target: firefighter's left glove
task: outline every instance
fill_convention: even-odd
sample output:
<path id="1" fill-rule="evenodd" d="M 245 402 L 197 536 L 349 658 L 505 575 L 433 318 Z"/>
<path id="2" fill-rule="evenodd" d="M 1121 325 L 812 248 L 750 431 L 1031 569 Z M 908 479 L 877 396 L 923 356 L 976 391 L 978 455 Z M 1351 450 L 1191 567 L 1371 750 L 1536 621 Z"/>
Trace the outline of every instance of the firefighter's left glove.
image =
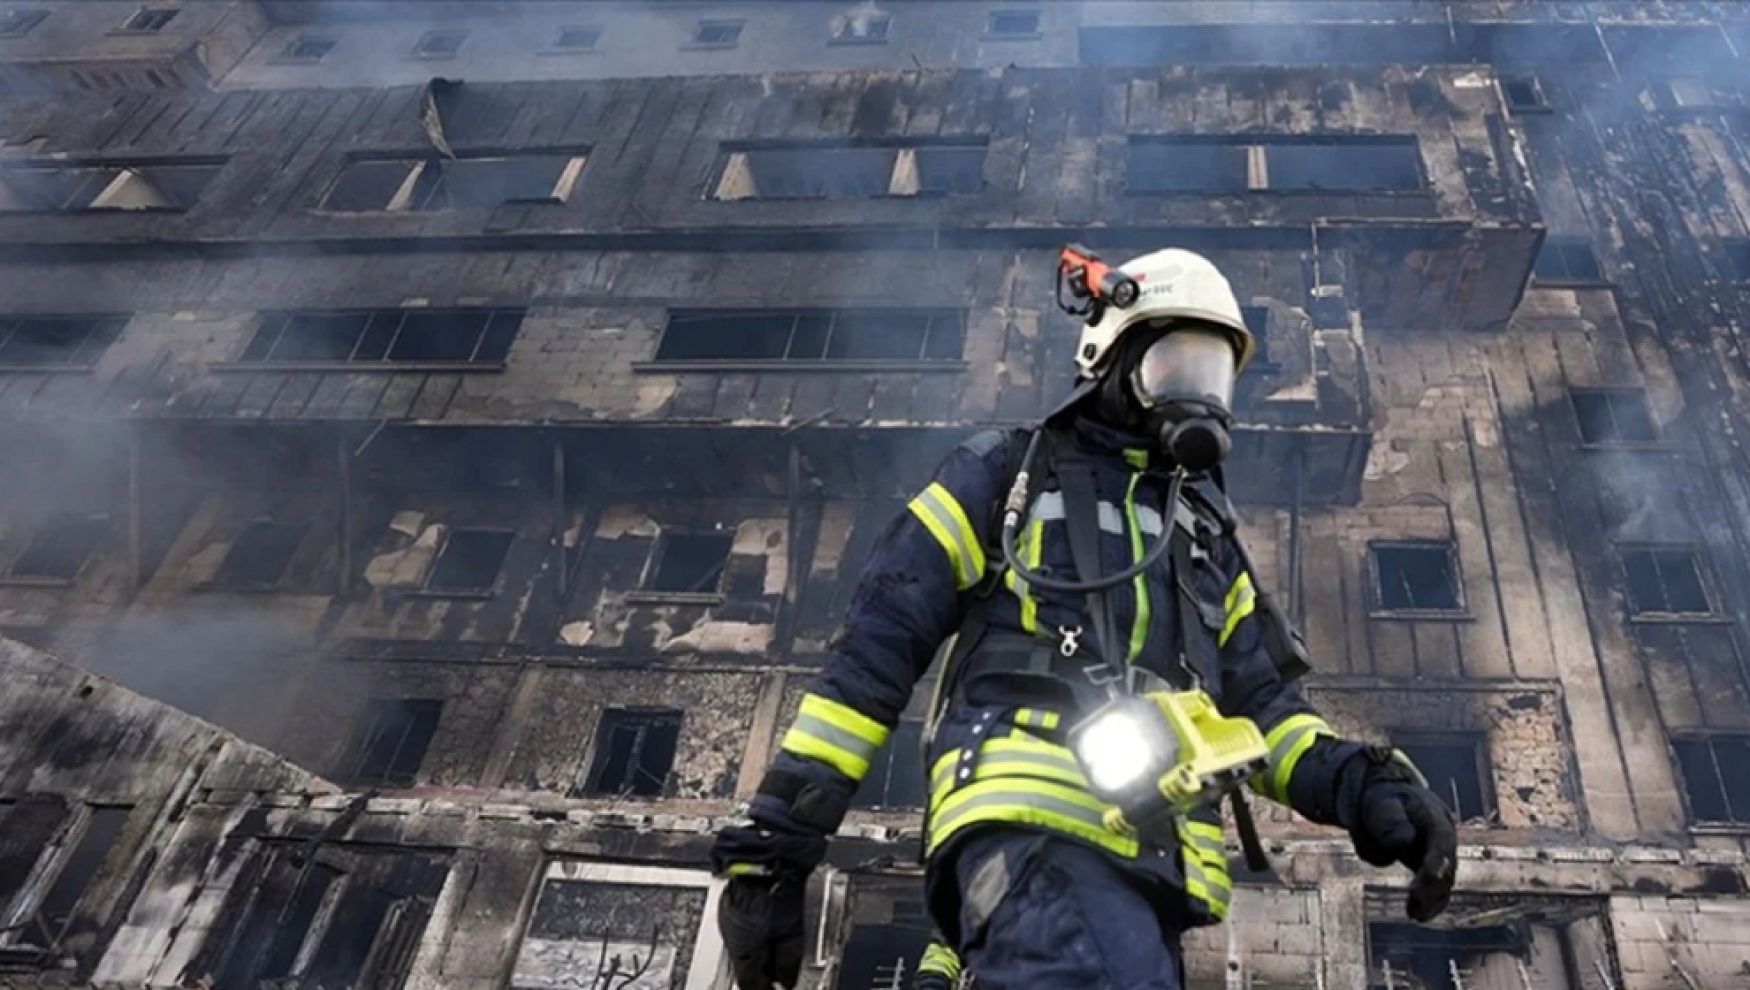
<path id="1" fill-rule="evenodd" d="M 826 840 L 820 835 L 790 833 L 754 825 L 730 826 L 720 833 L 712 851 L 714 872 L 730 878 L 719 901 L 718 923 L 738 990 L 772 990 L 773 986 L 794 987 L 799 978 L 805 942 L 804 907 L 808 875 L 824 856 Z"/>
<path id="2" fill-rule="evenodd" d="M 1457 861 L 1456 817 L 1422 779 L 1412 765 L 1389 749 L 1371 746 L 1355 758 L 1359 797 L 1348 828 L 1358 857 L 1378 868 L 1400 863 L 1414 873 L 1406 904 L 1407 914 L 1416 921 L 1426 922 L 1444 912 L 1454 887 Z"/>

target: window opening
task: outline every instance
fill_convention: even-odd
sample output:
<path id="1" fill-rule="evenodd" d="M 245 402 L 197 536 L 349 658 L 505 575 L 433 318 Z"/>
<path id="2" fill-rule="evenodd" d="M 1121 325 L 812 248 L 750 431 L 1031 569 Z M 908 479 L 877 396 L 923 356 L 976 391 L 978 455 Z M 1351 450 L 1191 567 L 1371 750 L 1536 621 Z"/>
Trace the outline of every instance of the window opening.
<path id="1" fill-rule="evenodd" d="M 987 36 L 999 38 L 1036 37 L 1040 32 L 1040 13 L 1035 10 L 997 10 L 990 14 L 987 27 Z"/>
<path id="2" fill-rule="evenodd" d="M 1371 545 L 1379 607 L 1388 612 L 1455 612 L 1463 609 L 1452 544 L 1448 543 L 1381 543 Z"/>
<path id="3" fill-rule="evenodd" d="M 451 529 L 427 579 L 426 590 L 435 592 L 477 594 L 492 592 L 514 537 L 513 532 L 467 529 Z"/>
<path id="4" fill-rule="evenodd" d="M 1254 343 L 1253 363 L 1261 368 L 1272 365 L 1269 348 L 1270 309 L 1264 306 L 1241 306 L 1242 320 L 1252 335 Z"/>
<path id="5" fill-rule="evenodd" d="M 662 535 L 657 562 L 646 580 L 644 590 L 658 592 L 710 594 L 717 592 L 733 545 L 734 532 L 710 532 L 706 533 L 666 533 Z"/>
<path id="6" fill-rule="evenodd" d="M 74 212 L 104 210 L 186 210 L 194 205 L 222 166 L 217 164 L 166 164 L 70 166 L 23 166 L 0 169 L 0 211 L 23 212 Z"/>
<path id="7" fill-rule="evenodd" d="M 1394 736 L 1393 745 L 1404 752 L 1428 780 L 1431 789 L 1445 801 L 1461 821 L 1495 821 L 1499 813 L 1486 775 L 1487 759 L 1486 739 L 1479 733 L 1455 734 L 1409 734 Z"/>
<path id="8" fill-rule="evenodd" d="M 0 315 L 0 367 L 89 367 L 117 338 L 126 322 L 126 317 L 50 316 L 11 317 Z"/>
<path id="9" fill-rule="evenodd" d="M 892 147 L 795 147 L 755 149 L 731 153 L 717 190 L 718 199 L 842 199 L 871 198 L 889 195 L 899 152 Z"/>
<path id="10" fill-rule="evenodd" d="M 47 10 L 15 8 L 0 12 L 0 38 L 15 38 L 24 36 L 48 17 Z"/>
<path id="11" fill-rule="evenodd" d="M 1387 192 L 1419 190 L 1423 185 L 1418 146 L 1414 137 L 1323 138 L 1316 140 L 1257 140 L 1248 137 L 1186 137 L 1134 138 L 1130 144 L 1129 189 L 1144 193 L 1273 191 Z"/>
<path id="12" fill-rule="evenodd" d="M 553 49 L 568 51 L 587 51 L 596 49 L 603 34 L 602 28 L 590 26 L 561 27 L 553 45 Z"/>
<path id="13" fill-rule="evenodd" d="M 1538 282 L 1558 284 L 1569 283 L 1594 283 L 1603 281 L 1598 260 L 1590 243 L 1583 238 L 1547 238 L 1534 261 L 1533 277 Z"/>
<path id="14" fill-rule="evenodd" d="M 983 172 L 987 150 L 982 146 L 972 147 L 919 147 L 913 152 L 918 177 L 916 194 L 940 195 L 960 193 L 974 193 L 982 190 L 984 183 Z"/>
<path id="15" fill-rule="evenodd" d="M 884 747 L 873 758 L 869 771 L 859 785 L 852 802 L 854 808 L 915 808 L 924 806 L 926 793 L 924 757 L 922 751 L 922 720 L 900 720 Z"/>
<path id="16" fill-rule="evenodd" d="M 1750 238 L 1731 238 L 1723 243 L 1728 275 L 1734 282 L 1750 282 Z"/>
<path id="17" fill-rule="evenodd" d="M 738 20 L 701 20 L 696 27 L 692 39 L 692 45 L 698 47 L 732 47 L 738 44 L 745 23 Z"/>
<path id="18" fill-rule="evenodd" d="M 86 516 L 65 516 L 53 519 L 34 533 L 25 548 L 13 561 L 8 573 L 10 577 L 36 580 L 73 581 L 109 530 L 107 517 L 100 515 Z"/>
<path id="19" fill-rule="evenodd" d="M 1504 99 L 1509 109 L 1519 113 L 1548 111 L 1550 107 L 1540 79 L 1533 75 L 1512 75 L 1501 77 L 1500 84 Z"/>
<path id="20" fill-rule="evenodd" d="M 354 364 L 387 363 L 502 364 L 525 316 L 522 310 L 432 310 L 410 309 L 343 312 L 301 312 L 268 314 L 238 361 L 245 363 L 347 363 Z"/>
<path id="21" fill-rule="evenodd" d="M 60 866 L 55 879 L 43 896 L 37 914 L 51 936 L 51 941 L 57 941 L 73 917 L 80 901 L 106 860 L 125 827 L 132 808 L 125 806 L 100 807 L 91 807 L 88 819 L 79 838 Z"/>
<path id="22" fill-rule="evenodd" d="M 1645 393 L 1638 390 L 1614 389 L 1574 390 L 1570 392 L 1577 419 L 1582 443 L 1588 445 L 1652 444 L 1658 442 L 1659 436 L 1647 406 Z"/>
<path id="23" fill-rule="evenodd" d="M 1709 614 L 1713 612 L 1701 575 L 1701 566 L 1696 552 L 1686 547 L 1630 546 L 1621 549 L 1627 581 L 1627 594 L 1630 613 L 1637 616 L 1656 615 Z"/>
<path id="24" fill-rule="evenodd" d="M 153 8 L 143 7 L 136 11 L 125 23 L 122 30 L 136 32 L 155 32 L 163 30 L 178 14 L 178 8 Z"/>
<path id="25" fill-rule="evenodd" d="M 870 884 L 868 889 L 854 889 L 855 913 L 869 920 L 853 920 L 841 959 L 841 970 L 837 986 L 843 990 L 871 990 L 912 985 L 922 953 L 935 933 L 920 895 L 904 893 L 888 885 Z"/>
<path id="26" fill-rule="evenodd" d="M 568 200 L 584 163 L 584 156 L 568 154 L 523 154 L 495 156 L 478 155 L 454 159 L 358 159 L 348 163 L 322 200 L 321 209 L 336 212 L 395 212 L 493 208 L 512 203 L 558 203 Z"/>
<path id="27" fill-rule="evenodd" d="M 1750 823 L 1750 735 L 1719 735 L 1673 739 L 1673 744 L 1694 820 L 1703 823 Z"/>
<path id="28" fill-rule="evenodd" d="M 343 779 L 359 784 L 379 784 L 391 786 L 410 786 L 414 781 L 435 732 L 443 706 L 442 699 L 377 699 L 370 702 L 348 745 L 341 766 Z"/>
<path id="29" fill-rule="evenodd" d="M 1130 146 L 1129 189 L 1142 192 L 1196 192 L 1245 191 L 1249 188 L 1249 150 L 1246 144 L 1203 141 L 1135 141 Z"/>
<path id="30" fill-rule="evenodd" d="M 834 19 L 832 41 L 841 44 L 879 44 L 888 40 L 892 17 L 888 14 L 867 10 L 859 10 Z"/>
<path id="31" fill-rule="evenodd" d="M 310 525 L 307 521 L 282 522 L 269 519 L 258 519 L 249 523 L 234 541 L 212 582 L 215 587 L 231 589 L 271 589 L 278 586 Z"/>
<path id="32" fill-rule="evenodd" d="M 887 360 L 907 362 L 960 360 L 964 341 L 963 316 L 953 311 L 887 310 L 673 310 L 656 355 L 656 361 L 746 361 L 805 362 Z"/>
<path id="33" fill-rule="evenodd" d="M 510 990 L 557 990 L 564 987 L 597 990 L 660 990 L 713 983 L 700 962 L 709 941 L 699 937 L 702 926 L 717 923 L 706 915 L 707 876 L 699 872 L 603 863 L 556 860 L 549 863 L 508 983 Z"/>
<path id="34" fill-rule="evenodd" d="M 1264 145 L 1268 171 L 1267 188 L 1274 190 L 1303 191 L 1347 191 L 1364 192 L 1414 190 L 1422 186 L 1419 157 L 1415 143 L 1407 141 L 1338 141 L 1296 142 Z"/>
<path id="35" fill-rule="evenodd" d="M 427 31 L 416 43 L 412 51 L 413 57 L 424 58 L 446 58 L 455 56 L 461 49 L 468 35 L 468 31 L 456 30 Z"/>
<path id="36" fill-rule="evenodd" d="M 676 755 L 682 712 L 673 709 L 651 710 L 612 708 L 604 711 L 597 733 L 593 762 L 584 793 L 590 795 L 655 797 L 662 794 Z"/>
<path id="37" fill-rule="evenodd" d="M 326 37 L 303 36 L 296 39 L 287 46 L 282 55 L 282 59 L 298 61 L 319 61 L 328 55 L 337 45 L 337 39 Z"/>

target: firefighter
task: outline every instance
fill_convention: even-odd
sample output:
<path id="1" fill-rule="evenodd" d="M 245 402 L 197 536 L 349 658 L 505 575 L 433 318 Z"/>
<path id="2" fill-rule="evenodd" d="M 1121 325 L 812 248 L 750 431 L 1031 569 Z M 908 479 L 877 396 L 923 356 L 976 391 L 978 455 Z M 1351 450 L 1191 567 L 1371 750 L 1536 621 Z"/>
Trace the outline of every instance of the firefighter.
<path id="1" fill-rule="evenodd" d="M 713 848 L 713 869 L 729 879 L 719 907 L 720 928 L 740 990 L 795 985 L 802 957 L 804 888 L 864 776 L 939 648 L 952 635 L 927 753 L 926 890 L 934 922 L 980 986 L 994 990 L 1181 990 L 1180 934 L 1225 918 L 1232 890 L 1219 803 L 1175 815 L 1167 828 L 1127 829 L 1096 784 L 1108 773 L 1071 745 L 1075 728 L 1118 692 L 1201 691 L 1223 715 L 1250 719 L 1268 751 L 1268 767 L 1249 779 L 1250 788 L 1317 823 L 1345 828 L 1362 860 L 1411 869 L 1407 913 L 1424 921 L 1443 911 L 1455 880 L 1455 818 L 1401 753 L 1340 738 L 1308 703 L 1296 678 L 1305 668 L 1298 638 L 1255 578 L 1220 481 L 1234 382 L 1255 348 L 1229 283 L 1207 258 L 1168 248 L 1110 270 L 1089 257 L 1070 280 L 1087 316 L 1076 354 L 1078 385 L 1070 400 L 1036 429 L 985 432 L 960 443 L 872 549 L 842 630 L 749 807 L 749 822 L 724 829 Z"/>

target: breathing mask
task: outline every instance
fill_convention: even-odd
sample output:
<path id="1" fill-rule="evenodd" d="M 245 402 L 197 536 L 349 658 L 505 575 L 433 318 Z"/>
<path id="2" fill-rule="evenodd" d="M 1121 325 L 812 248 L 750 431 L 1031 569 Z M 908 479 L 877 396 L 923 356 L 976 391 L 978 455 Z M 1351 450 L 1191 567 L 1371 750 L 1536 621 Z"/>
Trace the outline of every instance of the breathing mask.
<path id="1" fill-rule="evenodd" d="M 1137 357 L 1126 375 L 1130 397 L 1140 407 L 1148 429 L 1177 464 L 1194 473 L 1211 469 L 1221 462 L 1230 450 L 1231 405 L 1238 356 L 1229 334 L 1215 327 L 1191 323 L 1179 323 L 1169 327 Z"/>

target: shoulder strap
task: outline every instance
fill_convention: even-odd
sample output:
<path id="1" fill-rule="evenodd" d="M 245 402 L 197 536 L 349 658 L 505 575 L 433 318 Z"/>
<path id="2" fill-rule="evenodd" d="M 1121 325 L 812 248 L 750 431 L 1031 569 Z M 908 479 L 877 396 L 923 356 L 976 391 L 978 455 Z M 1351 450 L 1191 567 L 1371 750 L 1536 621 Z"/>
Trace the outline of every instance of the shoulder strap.
<path id="1" fill-rule="evenodd" d="M 1084 581 L 1098 578 L 1104 571 L 1099 550 L 1098 496 L 1095 478 L 1095 463 L 1076 447 L 1072 438 L 1054 430 L 1047 434 L 1051 473 L 1056 477 L 1064 502 L 1064 522 L 1073 561 L 1079 578 Z M 1108 595 L 1103 590 L 1087 593 L 1087 604 L 1099 655 L 1124 684 L 1128 678 L 1126 664 L 1116 637 L 1116 627 Z"/>

